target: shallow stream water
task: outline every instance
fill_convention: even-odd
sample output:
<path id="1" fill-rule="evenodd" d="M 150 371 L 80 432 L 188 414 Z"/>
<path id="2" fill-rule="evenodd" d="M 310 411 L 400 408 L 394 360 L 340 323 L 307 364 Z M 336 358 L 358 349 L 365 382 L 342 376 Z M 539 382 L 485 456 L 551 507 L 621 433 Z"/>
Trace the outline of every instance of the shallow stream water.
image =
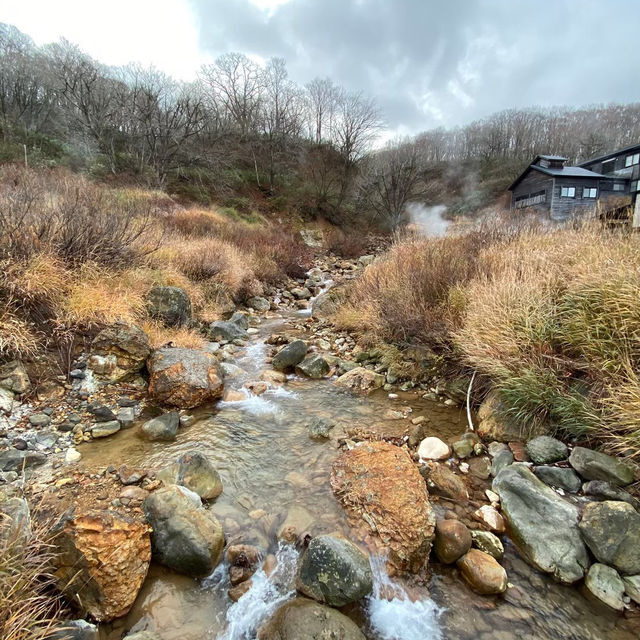
<path id="1" fill-rule="evenodd" d="M 154 565 L 131 612 L 126 617 L 101 629 L 101 640 L 117 640 L 127 631 L 153 630 L 164 640 L 242 640 L 255 638 L 256 630 L 280 604 L 293 596 L 298 550 L 278 541 L 278 531 L 286 521 L 313 534 L 339 532 L 353 540 L 344 512 L 333 496 L 329 484 L 330 467 L 339 452 L 337 441 L 346 426 L 382 431 L 386 435 L 401 435 L 406 426 L 405 420 L 384 420 L 385 411 L 411 405 L 414 415 L 429 416 L 434 434 L 446 439 L 465 430 L 466 418 L 464 411 L 415 396 L 390 400 L 382 390 L 367 398 L 357 398 L 337 388 L 330 380 L 307 380 L 292 375 L 284 387 L 272 387 L 260 397 L 247 393 L 247 399 L 200 410 L 193 426 L 181 428 L 175 443 L 148 442 L 138 438 L 135 427 L 119 433 L 116 437 L 95 441 L 82 447 L 82 466 L 94 470 L 125 464 L 160 470 L 188 450 L 199 450 L 213 461 L 223 480 L 224 492 L 210 507 L 221 522 L 229 543 L 255 544 L 278 558 L 277 569 L 268 577 L 261 570 L 254 576 L 252 589 L 235 604 L 228 598 L 228 568 L 223 562 L 209 578 L 199 582 Z M 507 542 L 504 563 L 512 586 L 503 599 L 477 596 L 462 583 L 454 568 L 433 564 L 433 573 L 428 589 L 408 586 L 387 576 L 382 558 L 372 558 L 375 576 L 374 594 L 360 607 L 344 611 L 360 624 L 367 638 L 375 640 L 435 640 L 444 639 L 503 640 L 524 636 L 537 639 L 584 639 L 638 640 L 640 624 L 595 608 L 576 588 L 561 586 L 530 568 Z M 233 363 L 240 368 L 227 382 L 227 387 L 242 390 L 245 382 L 257 380 L 265 365 L 268 335 L 283 328 L 284 318 L 264 320 L 248 347 L 240 351 Z M 329 441 L 310 440 L 307 426 L 315 416 L 336 422 Z"/>

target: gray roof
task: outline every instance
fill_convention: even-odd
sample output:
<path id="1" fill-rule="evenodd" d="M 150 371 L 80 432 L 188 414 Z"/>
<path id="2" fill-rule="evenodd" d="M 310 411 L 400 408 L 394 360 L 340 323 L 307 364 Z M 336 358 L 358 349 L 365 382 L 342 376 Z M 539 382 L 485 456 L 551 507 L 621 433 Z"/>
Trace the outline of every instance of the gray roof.
<path id="1" fill-rule="evenodd" d="M 633 152 L 640 151 L 640 144 L 636 144 L 618 150 L 605 155 L 600 156 L 581 163 L 580 162 L 580 166 L 583 166 L 610 159 L 620 155 L 629 154 L 627 153 Z"/>
<path id="2" fill-rule="evenodd" d="M 569 166 L 561 168 L 549 168 L 536 165 L 531 165 L 531 168 L 542 172 L 549 175 L 565 177 L 574 177 L 597 178 L 605 178 L 605 176 L 583 168 L 574 166 Z"/>
<path id="3" fill-rule="evenodd" d="M 566 161 L 567 159 L 566 157 L 553 155 L 540 155 L 536 157 L 539 158 L 552 161 Z"/>
<path id="4" fill-rule="evenodd" d="M 511 192 L 531 170 L 536 170 L 550 176 L 557 177 L 583 178 L 606 179 L 606 176 L 580 167 L 571 166 L 559 168 L 549 168 L 534 164 L 530 164 L 508 188 Z M 536 161 L 540 156 L 536 156 Z"/>

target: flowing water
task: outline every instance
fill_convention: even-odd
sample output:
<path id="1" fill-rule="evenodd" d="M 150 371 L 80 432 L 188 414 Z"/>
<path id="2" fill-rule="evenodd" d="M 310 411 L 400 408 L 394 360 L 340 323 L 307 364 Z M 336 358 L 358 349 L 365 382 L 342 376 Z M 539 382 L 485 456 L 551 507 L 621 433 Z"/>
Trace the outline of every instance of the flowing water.
<path id="1" fill-rule="evenodd" d="M 194 448 L 210 457 L 221 475 L 224 491 L 210 508 L 221 522 L 229 544 L 242 543 L 254 544 L 277 558 L 276 569 L 268 576 L 261 570 L 253 578 L 253 588 L 235 604 L 228 598 L 228 566 L 223 562 L 208 579 L 199 582 L 153 565 L 131 612 L 126 617 L 101 629 L 101 640 L 119 640 L 125 631 L 153 630 L 164 640 L 242 640 L 255 638 L 256 629 L 285 601 L 295 596 L 295 573 L 299 551 L 278 541 L 278 531 L 287 523 L 315 534 L 337 532 L 354 539 L 342 509 L 331 493 L 328 476 L 346 428 L 359 427 L 393 436 L 402 434 L 407 422 L 383 418 L 389 409 L 411 406 L 415 415 L 428 415 L 436 435 L 446 439 L 465 430 L 466 418 L 464 411 L 410 395 L 392 401 L 382 391 L 361 399 L 340 390 L 329 380 L 307 380 L 292 375 L 284 387 L 273 386 L 260 397 L 246 391 L 244 399 L 198 410 L 193 426 L 182 428 L 173 443 L 144 442 L 132 427 L 113 438 L 95 441 L 82 447 L 82 466 L 94 470 L 123 464 L 160 469 Z M 506 639 L 526 635 L 535 638 L 638 640 L 638 625 L 593 607 L 575 588 L 559 586 L 526 565 L 508 543 L 504 562 L 512 585 L 503 599 L 475 596 L 461 581 L 454 568 L 436 565 L 428 589 L 391 580 L 386 574 L 383 558 L 372 557 L 375 580 L 374 593 L 360 606 L 345 610 L 362 628 L 366 636 L 374 640 Z M 243 349 L 233 363 L 238 367 L 227 381 L 227 387 L 244 391 L 244 382 L 255 381 L 266 367 L 267 335 L 284 327 L 284 318 L 265 320 L 247 348 Z M 310 440 L 307 428 L 314 417 L 336 422 L 328 441 Z"/>

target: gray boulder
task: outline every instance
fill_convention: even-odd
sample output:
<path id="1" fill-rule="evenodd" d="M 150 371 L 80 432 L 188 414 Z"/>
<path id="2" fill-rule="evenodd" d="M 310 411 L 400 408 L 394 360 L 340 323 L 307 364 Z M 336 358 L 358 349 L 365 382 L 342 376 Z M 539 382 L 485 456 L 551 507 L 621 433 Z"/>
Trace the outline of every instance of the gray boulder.
<path id="1" fill-rule="evenodd" d="M 344 284 L 340 284 L 334 286 L 324 293 L 316 297 L 312 305 L 311 316 L 316 319 L 328 319 L 335 313 L 346 300 L 348 296 L 347 288 Z"/>
<path id="2" fill-rule="evenodd" d="M 179 428 L 179 416 L 178 412 L 170 412 L 160 416 L 150 419 L 141 426 L 141 433 L 147 439 L 153 441 L 170 441 L 175 439 Z"/>
<path id="3" fill-rule="evenodd" d="M 549 466 L 539 466 L 534 469 L 534 474 L 546 484 L 551 486 L 560 488 L 571 493 L 575 493 L 579 491 L 581 487 L 581 481 L 579 477 L 573 469 Z"/>
<path id="4" fill-rule="evenodd" d="M 93 438 L 100 438 L 107 437 L 116 433 L 121 429 L 121 423 L 117 420 L 111 420 L 113 421 L 102 422 L 94 424 L 91 428 L 91 434 Z"/>
<path id="5" fill-rule="evenodd" d="M 599 562 L 613 566 L 621 573 L 627 575 L 640 574 L 640 516 L 631 505 L 624 502 L 606 501 L 589 503 L 585 508 L 579 527 L 586 544 Z"/>
<path id="6" fill-rule="evenodd" d="M 149 313 L 152 317 L 160 319 L 165 325 L 173 327 L 183 326 L 190 322 L 192 315 L 192 306 L 189 296 L 185 290 L 179 287 L 171 286 L 157 286 L 152 288 L 147 297 L 147 308 Z"/>
<path id="7" fill-rule="evenodd" d="M 610 482 L 616 485 L 623 486 L 630 484 L 634 479 L 634 470 L 630 465 L 604 453 L 577 446 L 572 452 L 569 458 L 570 464 L 578 473 L 583 478 L 587 480 L 601 480 Z"/>
<path id="8" fill-rule="evenodd" d="M 629 503 L 635 510 L 640 512 L 640 501 L 624 490 L 608 482 L 604 481 L 593 480 L 587 482 L 582 485 L 582 489 L 584 494 L 598 500 L 606 500 L 621 501 Z"/>
<path id="9" fill-rule="evenodd" d="M 196 493 L 204 500 L 213 500 L 221 494 L 223 489 L 222 482 L 218 473 L 208 458 L 198 451 L 191 451 L 182 455 L 176 462 L 162 470 L 157 477 L 166 484 L 170 484 L 183 486 Z"/>
<path id="10" fill-rule="evenodd" d="M 491 476 L 496 477 L 501 470 L 511 465 L 514 461 L 514 456 L 510 449 L 507 448 L 499 451 L 494 455 L 491 466 Z"/>
<path id="11" fill-rule="evenodd" d="M 15 360 L 6 363 L 0 366 L 0 387 L 18 395 L 27 393 L 31 388 L 30 380 L 23 364 L 19 360 Z"/>
<path id="12" fill-rule="evenodd" d="M 249 327 L 249 318 L 246 312 L 237 311 L 229 318 L 229 322 L 235 324 L 242 329 L 246 331 Z"/>
<path id="13" fill-rule="evenodd" d="M 210 324 L 207 331 L 209 338 L 216 341 L 226 341 L 230 342 L 236 339 L 240 339 L 245 340 L 249 338 L 249 335 L 245 329 L 237 323 L 229 321 L 215 321 Z"/>
<path id="14" fill-rule="evenodd" d="M 331 606 L 340 607 L 359 600 L 370 593 L 373 587 L 373 576 L 368 557 L 353 544 L 347 540 L 323 534 L 312 539 L 302 558 L 297 577 L 297 588 L 304 595 Z"/>
<path id="15" fill-rule="evenodd" d="M 0 503 L 0 541 L 5 540 L 11 540 L 24 539 L 28 538 L 31 532 L 31 519 L 29 507 L 25 499 L 17 497 L 12 497 Z"/>
<path id="16" fill-rule="evenodd" d="M 28 468 L 41 465 L 45 463 L 47 458 L 45 454 L 34 451 L 23 451 L 12 448 L 0 452 L 0 471 L 20 471 L 23 467 Z"/>
<path id="17" fill-rule="evenodd" d="M 528 455 L 535 464 L 548 464 L 566 459 L 568 453 L 568 449 L 566 445 L 560 441 L 550 436 L 542 435 L 528 441 L 525 448 Z"/>
<path id="18" fill-rule="evenodd" d="M 258 630 L 257 640 L 366 640 L 365 636 L 351 619 L 334 609 L 305 598 L 297 598 L 283 604 L 270 619 Z"/>
<path id="19" fill-rule="evenodd" d="M 600 563 L 595 563 L 590 567 L 585 580 L 585 586 L 588 592 L 598 600 L 611 608 L 620 612 L 624 610 L 624 604 L 623 597 L 625 589 L 624 583 L 615 569 Z"/>
<path id="20" fill-rule="evenodd" d="M 624 576 L 622 579 L 625 586 L 625 592 L 632 600 L 638 604 L 640 604 L 640 574 L 635 576 Z"/>
<path id="21" fill-rule="evenodd" d="M 269 311 L 270 307 L 269 301 L 263 297 L 255 296 L 256 297 L 249 298 L 246 303 L 248 307 L 253 309 L 259 312 L 264 312 Z"/>
<path id="22" fill-rule="evenodd" d="M 153 530 L 152 537 L 152 548 L 155 559 L 161 564 L 181 573 L 195 577 L 203 577 L 210 574 L 221 560 L 224 543 L 224 535 L 220 524 L 213 514 L 203 508 L 197 495 L 185 488 L 173 485 L 158 489 L 145 499 L 143 506 L 147 519 Z"/>
<path id="23" fill-rule="evenodd" d="M 134 375 L 143 368 L 151 350 L 148 337 L 143 330 L 136 326 L 123 323 L 116 324 L 106 328 L 98 333 L 91 345 L 91 356 L 88 363 L 90 368 L 94 370 L 97 377 L 109 382 L 118 382 Z"/>
<path id="24" fill-rule="evenodd" d="M 301 340 L 295 340 L 280 349 L 274 357 L 272 364 L 273 368 L 279 371 L 284 371 L 293 368 L 301 362 L 305 358 L 307 351 L 307 346 L 305 342 Z"/>
<path id="25" fill-rule="evenodd" d="M 555 579 L 563 583 L 573 583 L 582 578 L 589 563 L 588 554 L 578 528 L 578 509 L 561 498 L 552 489 L 542 482 L 524 465 L 514 464 L 502 470 L 493 481 L 493 488 L 500 496 L 503 515 L 507 522 L 510 535 L 524 557 L 534 566 L 544 572 L 552 574 Z"/>
<path id="26" fill-rule="evenodd" d="M 61 623 L 52 630 L 52 634 L 47 637 L 51 640 L 99 640 L 99 632 L 97 626 L 84 620 L 73 620 Z"/>
<path id="27" fill-rule="evenodd" d="M 322 356 L 315 354 L 317 355 L 312 355 L 306 358 L 296 366 L 296 372 L 312 379 L 319 379 L 325 377 L 330 372 L 330 366 Z"/>

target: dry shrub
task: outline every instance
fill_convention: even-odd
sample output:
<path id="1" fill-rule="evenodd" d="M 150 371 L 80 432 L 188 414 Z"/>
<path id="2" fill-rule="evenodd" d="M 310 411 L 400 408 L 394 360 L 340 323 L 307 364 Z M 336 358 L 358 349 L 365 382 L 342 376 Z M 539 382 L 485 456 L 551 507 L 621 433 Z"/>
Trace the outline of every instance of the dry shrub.
<path id="1" fill-rule="evenodd" d="M 233 297 L 238 296 L 247 289 L 255 278 L 251 257 L 245 254 L 232 244 L 215 238 L 205 238 L 193 239 L 179 238 L 164 246 L 151 256 L 150 263 L 155 266 L 168 265 L 180 272 L 188 279 L 197 283 L 205 283 L 212 280 L 226 288 Z"/>
<path id="2" fill-rule="evenodd" d="M 4 640 L 43 640 L 50 637 L 52 629 L 61 618 L 63 604 L 61 598 L 55 591 L 55 580 L 52 573 L 53 549 L 49 541 L 50 537 L 49 528 L 35 523 L 27 537 L 15 536 L 7 537 L 0 535 L 0 637 Z"/>
<path id="3" fill-rule="evenodd" d="M 211 236 L 216 237 L 220 232 L 220 228 L 229 224 L 227 220 L 221 215 L 211 210 L 195 209 L 185 209 L 168 216 L 164 219 L 164 223 L 167 229 L 174 233 L 184 236 L 202 237 Z"/>
<path id="4" fill-rule="evenodd" d="M 401 343 L 413 340 L 420 340 L 442 345 L 447 343 L 450 327 L 457 322 L 448 303 L 450 290 L 467 282 L 478 273 L 478 256 L 485 240 L 479 232 L 464 235 L 439 238 L 427 238 L 411 236 L 397 242 L 383 258 L 368 266 L 352 288 L 347 309 L 340 313 L 337 320 L 343 323 L 360 315 L 362 328 L 375 334 L 381 341 Z"/>
<path id="5" fill-rule="evenodd" d="M 143 252 L 142 246 L 152 226 L 149 205 L 136 199 L 127 199 L 111 190 L 94 185 L 83 178 L 63 171 L 39 171 L 9 165 L 0 167 L 0 258 L 25 259 L 43 251 L 48 252 L 73 265 L 89 262 L 110 266 L 119 266 L 135 263 Z"/>
<path id="6" fill-rule="evenodd" d="M 361 230 L 355 229 L 348 229 L 332 228 L 324 234 L 325 239 L 324 243 L 328 251 L 345 258 L 357 258 L 365 254 L 367 250 L 369 240 L 369 236 Z"/>
<path id="7" fill-rule="evenodd" d="M 206 341 L 202 335 L 196 330 L 184 327 L 175 328 L 167 327 L 155 321 L 148 320 L 143 322 L 141 327 L 149 337 L 152 348 L 158 348 L 171 343 L 173 346 L 192 349 L 202 349 L 206 345 Z"/>

